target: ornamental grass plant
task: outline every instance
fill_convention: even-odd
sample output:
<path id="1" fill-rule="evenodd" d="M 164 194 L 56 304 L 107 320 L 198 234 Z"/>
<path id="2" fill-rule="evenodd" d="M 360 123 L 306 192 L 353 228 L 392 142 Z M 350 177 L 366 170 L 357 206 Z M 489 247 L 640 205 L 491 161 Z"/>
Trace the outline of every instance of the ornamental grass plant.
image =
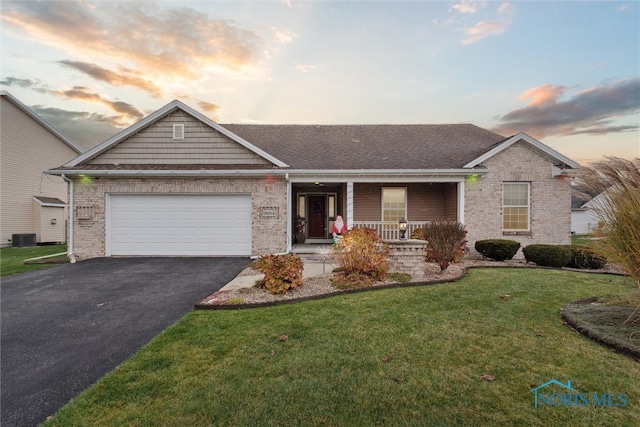
<path id="1" fill-rule="evenodd" d="M 594 251 L 621 268 L 633 279 L 638 288 L 638 296 L 635 308 L 624 323 L 640 323 L 640 157 L 632 161 L 614 157 L 607 157 L 606 159 L 581 170 L 578 177 L 578 184 L 590 194 L 598 194 L 592 201 L 592 209 L 602 224 L 600 232 L 602 239 L 595 241 L 592 246 Z"/>

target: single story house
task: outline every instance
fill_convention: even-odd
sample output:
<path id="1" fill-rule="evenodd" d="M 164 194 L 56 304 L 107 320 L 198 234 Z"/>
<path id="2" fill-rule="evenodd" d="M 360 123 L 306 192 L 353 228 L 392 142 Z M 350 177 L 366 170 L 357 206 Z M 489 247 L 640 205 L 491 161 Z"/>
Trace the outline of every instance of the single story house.
<path id="1" fill-rule="evenodd" d="M 34 246 L 38 243 L 61 243 L 66 241 L 67 229 L 66 214 L 68 185 L 58 176 L 43 175 L 43 171 L 72 159 L 83 152 L 82 148 L 66 138 L 9 92 L 0 91 L 0 180 L 1 184 L 0 207 L 0 247 L 17 246 Z"/>
<path id="2" fill-rule="evenodd" d="M 571 185 L 565 178 L 566 170 L 578 168 L 578 164 L 523 132 L 508 138 L 470 124 L 436 125 L 270 125 L 218 124 L 177 99 L 71 161 L 47 172 L 71 180 L 72 201 L 70 250 L 80 259 L 107 256 L 249 256 L 289 252 L 299 238 L 309 243 L 330 243 L 331 227 L 337 215 L 342 215 L 348 226 L 374 227 L 385 239 L 398 239 L 398 220 L 406 218 L 410 232 L 429 221 L 446 218 L 466 224 L 470 249 L 478 239 L 509 238 L 525 244 L 538 243 L 569 244 Z"/>
<path id="3" fill-rule="evenodd" d="M 572 199 L 571 224 L 571 230 L 572 234 L 585 235 L 591 234 L 599 230 L 602 222 L 600 217 L 596 212 L 597 208 L 605 203 L 605 195 L 601 193 L 588 200 L 580 198 L 581 202 L 579 206 L 575 196 Z"/>

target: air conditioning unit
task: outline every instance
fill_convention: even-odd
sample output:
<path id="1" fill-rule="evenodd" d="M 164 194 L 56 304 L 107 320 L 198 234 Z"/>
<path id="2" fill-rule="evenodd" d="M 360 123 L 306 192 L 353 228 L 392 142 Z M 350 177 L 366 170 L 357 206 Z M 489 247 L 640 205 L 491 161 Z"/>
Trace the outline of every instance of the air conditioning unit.
<path id="1" fill-rule="evenodd" d="M 12 247 L 36 247 L 36 234 L 22 233 L 24 234 L 12 234 Z"/>

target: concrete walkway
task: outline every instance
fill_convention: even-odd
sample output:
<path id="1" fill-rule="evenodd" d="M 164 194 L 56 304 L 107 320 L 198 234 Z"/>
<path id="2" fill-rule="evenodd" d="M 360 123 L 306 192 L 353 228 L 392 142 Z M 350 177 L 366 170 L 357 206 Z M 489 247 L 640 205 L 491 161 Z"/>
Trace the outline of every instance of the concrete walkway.
<path id="1" fill-rule="evenodd" d="M 303 278 L 309 278 L 331 273 L 338 265 L 333 259 L 325 259 L 323 263 L 323 257 L 319 255 L 300 255 L 304 265 Z M 250 288 L 254 286 L 256 281 L 261 279 L 265 276 L 261 274 L 255 275 L 248 275 L 241 273 L 232 280 L 220 290 L 235 290 L 245 288 Z"/>

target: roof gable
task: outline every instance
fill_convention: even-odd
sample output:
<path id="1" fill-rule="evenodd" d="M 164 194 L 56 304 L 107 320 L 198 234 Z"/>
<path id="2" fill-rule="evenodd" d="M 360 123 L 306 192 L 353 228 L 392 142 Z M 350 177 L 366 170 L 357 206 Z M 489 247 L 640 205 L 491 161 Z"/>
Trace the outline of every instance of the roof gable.
<path id="1" fill-rule="evenodd" d="M 179 101 L 175 100 L 126 129 L 118 133 L 63 166 L 72 167 L 87 164 L 192 164 L 200 163 L 209 164 L 237 163 L 244 164 L 268 164 L 286 168 L 288 165 L 216 123 L 210 119 Z M 173 139 L 173 124 L 185 124 L 184 140 Z"/>
<path id="2" fill-rule="evenodd" d="M 216 165 L 260 165 L 272 168 L 272 163 L 256 153 L 213 128 L 205 125 L 194 117 L 177 108 L 157 121 L 113 146 L 96 157 L 87 160 L 86 165 L 197 165 L 210 167 Z"/>
<path id="3" fill-rule="evenodd" d="M 508 138 L 492 147 L 487 151 L 463 166 L 466 168 L 471 168 L 480 165 L 485 161 L 508 148 L 518 142 L 523 142 L 538 150 L 551 159 L 555 164 L 559 164 L 574 169 L 580 168 L 578 164 L 567 157 L 561 154 L 539 141 L 525 133 L 522 132 Z"/>
<path id="4" fill-rule="evenodd" d="M 83 149 L 68 139 L 54 128 L 48 123 L 10 93 L 5 91 L 0 91 L 0 96 L 9 101 L 24 113 L 52 134 L 63 143 L 65 144 L 77 153 L 83 153 Z"/>

